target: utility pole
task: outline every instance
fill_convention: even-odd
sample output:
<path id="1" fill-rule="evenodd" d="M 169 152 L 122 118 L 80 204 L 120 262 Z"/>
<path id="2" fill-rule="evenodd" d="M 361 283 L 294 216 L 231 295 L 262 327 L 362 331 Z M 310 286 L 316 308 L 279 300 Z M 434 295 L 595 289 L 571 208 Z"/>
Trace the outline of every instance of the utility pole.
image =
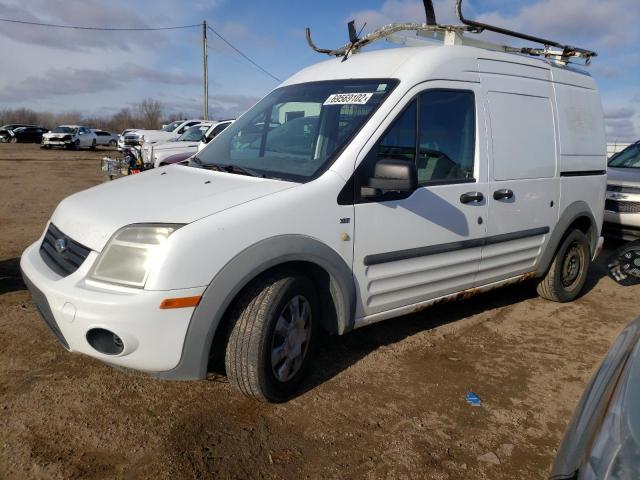
<path id="1" fill-rule="evenodd" d="M 203 78 L 204 116 L 204 120 L 208 120 L 208 65 L 207 42 L 207 23 L 204 19 L 202 23 L 202 27 L 203 67 Z"/>

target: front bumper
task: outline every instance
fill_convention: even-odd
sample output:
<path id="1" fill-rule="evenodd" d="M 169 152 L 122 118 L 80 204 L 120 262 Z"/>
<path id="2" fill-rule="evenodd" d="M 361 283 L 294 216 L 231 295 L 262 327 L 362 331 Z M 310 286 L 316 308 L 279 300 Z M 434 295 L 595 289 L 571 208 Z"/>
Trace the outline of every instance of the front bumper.
<path id="1" fill-rule="evenodd" d="M 614 238 L 631 241 L 640 238 L 640 213 L 621 213 L 605 210 L 604 213 L 603 236 L 610 238 Z"/>
<path id="2" fill-rule="evenodd" d="M 42 142 L 41 143 L 42 145 L 53 146 L 62 146 L 64 147 L 69 146 L 73 144 L 73 139 L 61 140 L 63 139 L 51 139 L 43 138 Z"/>
<path id="3" fill-rule="evenodd" d="M 34 302 L 48 326 L 68 350 L 85 354 L 114 365 L 154 373 L 170 370 L 179 363 L 187 330 L 194 307 L 162 310 L 158 307 L 164 299 L 203 295 L 205 287 L 168 291 L 150 291 L 127 288 L 92 285 L 84 279 L 97 256 L 95 252 L 91 253 L 77 271 L 67 277 L 60 277 L 45 264 L 39 253 L 40 242 L 36 242 L 22 254 L 21 267 L 26 284 L 31 292 Z M 86 339 L 87 332 L 95 327 L 112 331 L 121 338 L 124 344 L 124 350 L 118 355 L 108 355 L 95 350 Z"/>

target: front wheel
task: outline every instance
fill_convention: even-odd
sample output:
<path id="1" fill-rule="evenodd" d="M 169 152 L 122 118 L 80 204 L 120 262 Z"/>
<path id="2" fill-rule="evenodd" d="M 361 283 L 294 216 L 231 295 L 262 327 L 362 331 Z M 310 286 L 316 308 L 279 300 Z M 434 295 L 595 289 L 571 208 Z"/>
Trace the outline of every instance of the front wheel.
<path id="1" fill-rule="evenodd" d="M 232 316 L 231 332 L 226 346 L 225 365 L 229 381 L 244 394 L 266 402 L 284 402 L 293 395 L 306 375 L 312 360 L 319 331 L 319 305 L 313 282 L 306 277 L 293 273 L 283 273 L 258 280 L 242 294 Z"/>
<path id="2" fill-rule="evenodd" d="M 537 287 L 537 291 L 540 296 L 549 300 L 563 303 L 572 301 L 578 297 L 584 286 L 591 263 L 591 253 L 589 243 L 583 232 L 574 229 L 565 239 L 558 250 L 547 274 L 540 282 Z"/>
<path id="3" fill-rule="evenodd" d="M 90 147 L 91 150 L 96 150 L 96 147 L 97 143 L 95 139 L 92 142 L 92 143 Z"/>

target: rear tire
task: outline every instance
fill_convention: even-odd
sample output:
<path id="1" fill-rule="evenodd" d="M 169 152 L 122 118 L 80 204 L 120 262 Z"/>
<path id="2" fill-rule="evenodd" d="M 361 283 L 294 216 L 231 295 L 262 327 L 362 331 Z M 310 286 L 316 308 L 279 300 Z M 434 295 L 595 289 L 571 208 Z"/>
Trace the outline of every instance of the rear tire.
<path id="1" fill-rule="evenodd" d="M 293 395 L 308 372 L 314 354 L 319 332 L 320 310 L 313 282 L 308 278 L 292 272 L 284 272 L 259 279 L 245 290 L 233 311 L 231 329 L 225 352 L 225 367 L 229 381 L 245 395 L 267 402 L 283 402 Z"/>
<path id="2" fill-rule="evenodd" d="M 585 284 L 591 263 L 591 253 L 589 243 L 583 232 L 575 230 L 567 235 L 557 252 L 546 275 L 537 286 L 537 291 L 540 296 L 548 300 L 562 303 L 571 302 L 579 296 Z"/>
<path id="3" fill-rule="evenodd" d="M 117 141 L 115 140 L 110 140 L 109 145 L 111 147 L 116 147 L 117 145 Z"/>

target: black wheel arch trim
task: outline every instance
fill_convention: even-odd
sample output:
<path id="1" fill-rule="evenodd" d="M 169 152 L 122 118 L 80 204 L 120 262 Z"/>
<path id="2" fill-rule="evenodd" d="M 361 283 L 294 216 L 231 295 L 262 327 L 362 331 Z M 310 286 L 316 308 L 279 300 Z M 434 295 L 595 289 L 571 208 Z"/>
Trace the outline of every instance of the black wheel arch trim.
<path id="1" fill-rule="evenodd" d="M 576 201 L 568 206 L 563 212 L 552 232 L 548 243 L 539 263 L 536 273 L 536 277 L 543 277 L 547 272 L 550 267 L 554 257 L 570 226 L 577 220 L 582 217 L 586 217 L 590 220 L 592 228 L 590 230 L 591 234 L 588 238 L 592 256 L 595 252 L 598 244 L 599 230 L 594 216 L 588 204 L 583 201 Z"/>
<path id="2" fill-rule="evenodd" d="M 343 334 L 353 329 L 355 315 L 356 293 L 352 270 L 337 252 L 325 244 L 311 237 L 302 235 L 282 235 L 260 241 L 239 253 L 219 271 L 206 289 L 198 306 L 194 311 L 187 330 L 180 361 L 172 370 L 161 372 L 149 372 L 154 377 L 173 380 L 189 380 L 206 378 L 210 351 L 216 331 L 231 303 L 245 286 L 259 275 L 274 267 L 291 262 L 309 262 L 321 267 L 330 275 L 330 292 L 336 308 L 337 334 Z"/>

